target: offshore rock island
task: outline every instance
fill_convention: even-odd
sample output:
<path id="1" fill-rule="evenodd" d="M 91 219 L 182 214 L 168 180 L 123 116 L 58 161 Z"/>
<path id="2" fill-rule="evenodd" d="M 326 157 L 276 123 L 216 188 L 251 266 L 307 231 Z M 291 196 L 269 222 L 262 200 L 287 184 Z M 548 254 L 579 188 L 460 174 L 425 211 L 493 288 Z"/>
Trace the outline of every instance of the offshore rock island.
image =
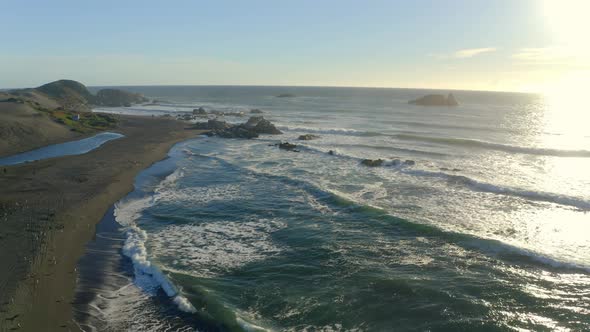
<path id="1" fill-rule="evenodd" d="M 433 94 L 427 95 L 422 97 L 408 102 L 410 104 L 418 105 L 423 106 L 458 106 L 459 104 L 452 93 L 450 93 L 446 96 L 438 94 Z"/>

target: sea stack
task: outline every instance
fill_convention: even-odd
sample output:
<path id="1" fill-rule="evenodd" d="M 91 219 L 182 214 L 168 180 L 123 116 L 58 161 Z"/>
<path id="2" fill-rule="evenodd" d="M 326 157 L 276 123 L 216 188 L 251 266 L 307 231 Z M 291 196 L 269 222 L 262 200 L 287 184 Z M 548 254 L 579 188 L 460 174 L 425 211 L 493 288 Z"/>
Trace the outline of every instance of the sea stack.
<path id="1" fill-rule="evenodd" d="M 422 97 L 408 102 L 410 104 L 418 105 L 423 106 L 458 106 L 458 103 L 453 94 L 450 92 L 446 98 L 444 95 L 437 94 L 433 94 L 427 95 Z"/>

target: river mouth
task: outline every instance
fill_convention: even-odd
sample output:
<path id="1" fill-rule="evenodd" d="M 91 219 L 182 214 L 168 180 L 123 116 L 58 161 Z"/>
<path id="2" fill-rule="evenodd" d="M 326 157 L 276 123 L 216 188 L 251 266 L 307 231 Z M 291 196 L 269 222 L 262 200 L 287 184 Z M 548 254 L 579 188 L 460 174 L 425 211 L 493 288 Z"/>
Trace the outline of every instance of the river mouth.
<path id="1" fill-rule="evenodd" d="M 87 153 L 98 148 L 102 145 L 109 141 L 122 138 L 124 135 L 118 133 L 108 132 L 104 132 L 84 139 L 57 144 L 47 146 L 10 156 L 0 158 L 0 166 L 8 166 L 41 160 L 65 156 L 78 155 Z"/>

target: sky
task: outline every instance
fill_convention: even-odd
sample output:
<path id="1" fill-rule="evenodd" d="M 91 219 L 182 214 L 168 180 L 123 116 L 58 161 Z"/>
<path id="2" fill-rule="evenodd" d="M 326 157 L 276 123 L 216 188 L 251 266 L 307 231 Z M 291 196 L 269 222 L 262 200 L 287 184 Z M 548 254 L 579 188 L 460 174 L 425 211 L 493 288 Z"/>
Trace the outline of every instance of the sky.
<path id="1" fill-rule="evenodd" d="M 590 0 L 427 0 L 405 1 L 383 0 L 312 0 L 284 1 L 271 0 L 161 1 L 110 0 L 96 1 L 62 0 L 3 1 L 2 7 L 0 55 L 0 88 L 31 87 L 62 78 L 75 79 L 89 86 L 104 85 L 288 85 L 385 87 L 517 91 L 544 91 L 559 86 L 578 85 L 590 76 L 590 44 L 586 35 L 590 29 L 590 21 L 585 16 L 590 10 Z"/>

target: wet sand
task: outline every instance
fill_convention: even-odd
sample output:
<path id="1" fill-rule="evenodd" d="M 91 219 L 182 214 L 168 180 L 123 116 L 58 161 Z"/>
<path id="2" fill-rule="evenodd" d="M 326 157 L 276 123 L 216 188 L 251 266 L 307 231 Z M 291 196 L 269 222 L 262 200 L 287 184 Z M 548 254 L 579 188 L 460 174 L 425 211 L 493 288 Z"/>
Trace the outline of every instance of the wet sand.
<path id="1" fill-rule="evenodd" d="M 178 121 L 159 118 L 121 117 L 119 127 L 112 131 L 123 133 L 125 138 L 108 142 L 99 148 L 86 154 L 52 159 L 16 166 L 0 167 L 0 281 L 0 331 L 80 331 L 73 319 L 72 304 L 77 276 L 76 265 L 85 250 L 85 245 L 95 235 L 95 226 L 115 202 L 133 189 L 134 178 L 142 170 L 159 160 L 165 158 L 172 145 L 180 141 L 196 136 L 202 132 L 185 129 L 186 124 Z"/>

